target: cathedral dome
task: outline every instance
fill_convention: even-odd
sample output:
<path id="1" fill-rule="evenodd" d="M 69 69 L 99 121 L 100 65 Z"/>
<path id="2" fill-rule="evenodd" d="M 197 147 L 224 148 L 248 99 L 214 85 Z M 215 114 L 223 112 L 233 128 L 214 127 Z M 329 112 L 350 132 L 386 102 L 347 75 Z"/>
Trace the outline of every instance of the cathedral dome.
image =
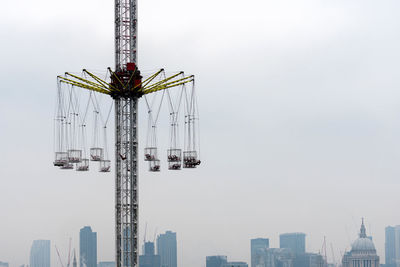
<path id="1" fill-rule="evenodd" d="M 376 250 L 373 241 L 369 238 L 368 238 L 366 234 L 366 230 L 364 225 L 364 221 L 362 221 L 362 223 L 360 231 L 359 238 L 357 239 L 353 242 L 351 252 L 358 252 L 365 253 L 367 252 L 376 253 Z"/>
<path id="2" fill-rule="evenodd" d="M 358 239 L 353 242 L 351 247 L 352 247 L 350 252 L 346 252 L 342 260 L 342 266 L 345 267 L 380 267 L 379 261 L 379 257 L 376 253 L 376 250 L 372 239 L 368 238 L 366 234 L 366 230 L 365 228 L 364 221 L 363 219 Z"/>
<path id="3" fill-rule="evenodd" d="M 361 237 L 359 238 L 353 242 L 351 251 L 364 252 L 370 251 L 371 252 L 375 252 L 376 250 L 373 241 L 368 238 L 361 238 Z"/>

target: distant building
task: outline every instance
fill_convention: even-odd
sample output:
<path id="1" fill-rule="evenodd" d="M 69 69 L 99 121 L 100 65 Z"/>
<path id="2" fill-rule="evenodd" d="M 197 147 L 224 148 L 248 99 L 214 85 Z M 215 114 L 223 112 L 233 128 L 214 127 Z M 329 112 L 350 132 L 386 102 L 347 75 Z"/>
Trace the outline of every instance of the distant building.
<path id="1" fill-rule="evenodd" d="M 161 265 L 161 259 L 159 255 L 155 255 L 155 250 L 154 243 L 152 242 L 145 242 L 144 247 L 144 254 L 139 256 L 139 267 L 160 267 Z"/>
<path id="2" fill-rule="evenodd" d="M 400 267 L 400 226 L 389 226 L 385 228 L 385 267 Z"/>
<path id="3" fill-rule="evenodd" d="M 227 256 L 224 256 L 218 255 L 216 256 L 207 256 L 206 259 L 206 267 L 220 267 L 224 266 L 227 262 Z"/>
<path id="4" fill-rule="evenodd" d="M 157 238 L 157 253 L 160 257 L 161 263 L 161 267 L 177 267 L 177 244 L 176 233 L 174 232 L 168 231 L 164 234 L 160 234 Z"/>
<path id="5" fill-rule="evenodd" d="M 363 220 L 360 231 L 359 238 L 354 241 L 350 252 L 346 252 L 342 260 L 342 267 L 380 267 L 379 260 L 379 256 L 377 256 L 375 247 L 373 241 L 366 236 L 366 230 L 364 224 Z"/>
<path id="6" fill-rule="evenodd" d="M 98 267 L 116 267 L 116 263 L 112 261 L 107 261 L 109 262 L 100 262 L 98 263 Z"/>
<path id="7" fill-rule="evenodd" d="M 30 251 L 30 267 L 50 267 L 50 240 L 34 240 Z"/>
<path id="8" fill-rule="evenodd" d="M 5 262 L 0 261 L 0 267 L 9 267 L 9 264 Z"/>
<path id="9" fill-rule="evenodd" d="M 280 248 L 285 248 L 289 249 L 295 254 L 304 254 L 305 252 L 305 236 L 307 236 L 303 233 L 286 233 L 280 235 Z"/>
<path id="10" fill-rule="evenodd" d="M 270 249 L 265 249 L 265 250 L 257 266 L 255 267 L 293 267 L 294 255 L 294 254 L 291 249 L 272 248 L 268 248 Z"/>
<path id="11" fill-rule="evenodd" d="M 325 259 L 323 258 L 321 254 L 311 253 L 305 253 L 303 254 L 297 254 L 294 259 L 293 264 L 296 267 L 327 267 L 327 263 Z"/>
<path id="12" fill-rule="evenodd" d="M 244 262 L 227 262 L 229 263 L 225 263 L 222 267 L 248 267 L 248 264 Z"/>
<path id="13" fill-rule="evenodd" d="M 97 233 L 92 231 L 91 227 L 89 226 L 84 226 L 80 231 L 80 256 L 79 254 L 80 262 L 80 267 L 97 267 Z"/>
<path id="14" fill-rule="evenodd" d="M 267 238 L 258 238 L 254 239 L 251 239 L 251 267 L 256 267 L 259 265 L 261 265 L 261 261 L 263 256 L 265 253 L 266 249 L 270 248 L 269 247 L 269 239 Z"/>

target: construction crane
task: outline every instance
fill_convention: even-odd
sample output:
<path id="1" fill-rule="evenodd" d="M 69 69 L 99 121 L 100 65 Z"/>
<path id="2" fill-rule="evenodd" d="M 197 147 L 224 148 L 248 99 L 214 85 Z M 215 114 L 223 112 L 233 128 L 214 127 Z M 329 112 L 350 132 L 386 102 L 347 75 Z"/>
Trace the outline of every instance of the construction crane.
<path id="1" fill-rule="evenodd" d="M 67 267 L 70 267 L 71 255 L 71 246 L 72 238 L 70 238 L 69 241 L 68 257 L 67 260 Z"/>
<path id="2" fill-rule="evenodd" d="M 69 267 L 70 266 L 71 256 L 71 244 L 72 238 L 70 238 L 69 241 L 69 246 L 67 259 L 67 263 L 66 267 Z M 55 247 L 59 261 L 62 267 L 64 267 L 63 261 L 62 261 L 60 253 L 57 246 L 55 244 Z M 75 255 L 75 249 L 74 251 L 74 257 Z"/>
<path id="3" fill-rule="evenodd" d="M 58 249 L 57 246 L 55 246 L 59 261 L 61 265 L 61 267 L 64 267 L 64 264 L 63 263 Z"/>
<path id="4" fill-rule="evenodd" d="M 337 262 L 335 257 L 333 245 L 334 244 L 330 243 L 332 255 L 332 262 L 334 266 L 335 267 L 337 266 Z"/>
<path id="5" fill-rule="evenodd" d="M 170 88 L 183 86 L 190 83 L 194 86 L 194 75 L 187 76 L 182 72 L 166 77 L 164 70 L 162 69 L 146 78 L 142 77 L 138 67 L 137 56 L 137 0 L 115 0 L 115 69 L 108 68 L 109 80 L 104 79 L 88 70 L 84 69 L 82 76 L 67 72 L 62 76 L 58 76 L 58 84 L 65 84 L 69 86 L 82 88 L 110 96 L 113 100 L 115 112 L 115 231 L 116 267 L 138 267 L 138 225 L 139 219 L 138 204 L 138 102 L 143 96 Z M 76 171 L 87 171 L 89 167 L 89 161 L 100 161 L 100 172 L 110 172 L 110 160 L 103 158 L 103 152 L 101 148 L 95 147 L 91 148 L 90 160 L 82 157 L 82 151 L 78 149 L 65 149 L 61 147 L 56 151 L 54 165 L 64 169 L 73 169 L 73 164 L 76 164 Z M 185 116 L 185 133 L 188 137 L 183 153 L 183 168 L 195 168 L 200 162 L 193 139 L 197 138 L 195 126 L 196 115 L 193 94 L 186 103 L 188 107 Z M 167 153 L 171 171 L 180 169 L 181 155 L 181 149 L 171 146 Z M 160 167 L 155 148 L 151 147 L 145 155 L 145 160 L 149 161 L 150 171 L 159 171 Z M 65 122 L 66 115 L 59 116 L 62 125 L 71 125 L 71 122 Z M 74 122 L 78 112 L 71 111 Z M 176 125 L 174 119 L 172 125 Z"/>

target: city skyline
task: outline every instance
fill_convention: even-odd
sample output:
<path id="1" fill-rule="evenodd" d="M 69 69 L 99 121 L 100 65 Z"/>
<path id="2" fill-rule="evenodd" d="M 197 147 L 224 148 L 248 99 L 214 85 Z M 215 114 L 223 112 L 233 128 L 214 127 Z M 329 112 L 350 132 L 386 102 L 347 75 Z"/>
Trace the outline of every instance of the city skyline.
<path id="1" fill-rule="evenodd" d="M 400 39 L 399 1 L 341 0 L 334 1 L 314 0 L 261 1 L 253 0 L 241 3 L 233 1 L 139 0 L 139 67 L 145 73 L 161 68 L 195 74 L 199 102 L 202 164 L 194 173 L 184 170 L 171 173 L 164 163 L 159 174 L 147 173 L 148 165 L 140 161 L 139 168 L 140 206 L 139 235 L 142 240 L 147 221 L 151 226 L 148 232 L 164 232 L 170 229 L 178 234 L 178 266 L 202 266 L 205 255 L 226 255 L 230 260 L 250 262 L 249 240 L 259 237 L 270 238 L 270 247 L 278 247 L 279 233 L 302 232 L 307 234 L 306 249 L 318 253 L 325 237 L 338 258 L 356 237 L 361 216 L 366 218 L 367 235 L 372 235 L 381 263 L 385 261 L 385 227 L 400 224 L 400 214 L 396 213 L 399 200 L 400 124 L 398 64 Z M 113 166 L 111 174 L 63 172 L 53 167 L 53 120 L 56 92 L 56 76 L 66 71 L 101 70 L 106 66 L 114 67 L 114 24 L 113 0 L 34 1 L 5 1 L 0 11 L 1 58 L 0 143 L 2 154 L 0 162 L 0 242 L 1 260 L 15 267 L 29 263 L 29 252 L 33 240 L 42 239 L 49 240 L 59 248 L 64 258 L 71 238 L 73 248 L 79 248 L 79 228 L 89 224 L 98 234 L 98 261 L 114 261 L 115 202 Z M 159 127 L 159 147 L 167 147 L 169 131 L 167 122 Z M 143 126 L 139 134 L 139 148 L 143 156 L 146 132 Z M 140 125 L 146 125 L 146 107 L 141 105 L 138 113 Z M 52 252 L 51 265 L 59 264 L 56 255 Z M 159 152 L 166 161 L 166 150 Z"/>
<path id="2" fill-rule="evenodd" d="M 258 267 L 259 257 L 263 257 L 263 252 L 260 254 L 255 251 L 258 249 L 266 250 L 273 254 L 278 253 L 287 253 L 282 250 L 289 250 L 293 253 L 292 256 L 299 255 L 298 260 L 294 262 L 295 267 L 306 267 L 306 261 L 312 261 L 307 257 L 314 257 L 313 261 L 319 261 L 315 256 L 323 256 L 322 248 L 318 252 L 307 250 L 305 246 L 307 233 L 294 232 L 292 233 L 278 233 L 280 241 L 276 247 L 269 247 L 269 238 L 261 237 L 250 239 L 249 254 L 249 262 L 239 261 L 228 261 L 228 257 L 220 255 L 205 256 L 207 267 L 219 266 L 226 267 L 237 266 L 233 265 L 238 263 L 240 267 L 244 264 L 251 266 L 253 262 L 258 263 L 253 267 Z M 156 250 L 156 244 L 158 249 L 159 244 L 149 241 L 141 242 L 142 247 L 140 257 L 141 266 L 146 267 L 160 266 L 162 267 L 170 265 L 161 265 L 160 256 Z M 391 257 L 390 246 L 392 245 L 396 246 L 393 240 L 397 240 L 394 235 L 398 234 L 400 225 L 395 226 L 388 226 L 385 228 L 386 234 L 385 243 L 386 251 L 390 251 L 380 257 L 387 259 Z M 158 235 L 157 241 L 161 238 L 160 246 L 165 247 L 164 250 L 171 251 L 171 248 L 165 249 L 176 243 L 176 233 L 168 230 L 163 234 Z M 90 226 L 86 226 L 80 229 L 80 236 L 84 238 L 82 250 L 89 249 L 86 238 L 90 238 L 93 247 L 93 240 L 96 240 L 97 233 L 92 231 Z M 45 246 L 48 250 L 47 255 L 50 261 L 51 254 L 56 254 L 55 250 L 50 253 L 50 240 L 35 240 L 31 246 L 36 254 L 38 250 L 42 251 Z M 374 236 L 367 236 L 363 218 L 360 232 L 358 236 L 372 241 Z M 344 256 L 352 252 L 357 245 L 358 239 L 354 239 L 350 244 L 350 249 L 343 250 Z M 114 261 L 105 261 L 97 260 L 97 265 L 107 267 L 116 265 Z M 331 259 L 328 252 L 327 254 L 328 264 L 339 264 L 344 258 Z M 71 264 L 75 255 L 75 248 L 71 248 L 71 260 Z M 397 246 L 394 250 L 394 257 L 400 253 L 400 251 Z M 390 262 L 386 267 L 398 267 Z M 9 263 L 0 261 L 0 264 L 5 265 Z M 152 255 L 159 258 L 151 259 Z M 62 263 L 57 262 L 56 266 Z M 176 253 L 180 253 L 175 248 Z M 80 253 L 77 257 L 81 258 Z M 31 259 L 32 257 L 32 248 L 31 250 Z M 55 258 L 59 255 L 53 255 Z M 43 260 L 42 256 L 38 257 Z"/>

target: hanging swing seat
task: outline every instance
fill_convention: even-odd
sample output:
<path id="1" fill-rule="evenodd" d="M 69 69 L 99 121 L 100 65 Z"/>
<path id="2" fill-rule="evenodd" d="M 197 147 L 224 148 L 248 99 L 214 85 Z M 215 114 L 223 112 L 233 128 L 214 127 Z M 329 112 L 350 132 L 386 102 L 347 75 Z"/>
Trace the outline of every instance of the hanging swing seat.
<path id="1" fill-rule="evenodd" d="M 168 162 L 181 162 L 181 153 L 182 155 L 181 149 L 169 149 L 168 148 L 167 153 Z"/>
<path id="2" fill-rule="evenodd" d="M 160 170 L 160 160 L 152 160 L 154 161 L 150 161 L 149 164 L 149 171 L 152 172 L 159 172 Z"/>
<path id="3" fill-rule="evenodd" d="M 62 166 L 59 168 L 65 170 L 73 169 L 73 164 L 69 162 L 66 163 Z"/>
<path id="4" fill-rule="evenodd" d="M 110 172 L 111 168 L 111 161 L 109 160 L 100 160 L 99 163 L 100 163 L 100 167 L 99 172 Z"/>
<path id="5" fill-rule="evenodd" d="M 103 160 L 103 148 L 96 147 L 92 147 L 91 149 L 90 147 L 90 157 L 91 161 L 99 161 Z"/>
<path id="6" fill-rule="evenodd" d="M 82 158 L 82 150 L 75 149 L 71 149 L 69 150 L 68 151 L 68 161 L 71 163 L 77 163 L 81 162 Z"/>
<path id="7" fill-rule="evenodd" d="M 60 167 L 67 163 L 68 163 L 68 153 L 66 152 L 55 152 L 55 161 L 53 162 L 54 166 Z"/>
<path id="8" fill-rule="evenodd" d="M 157 147 L 146 147 L 144 153 L 144 160 L 147 161 L 153 161 L 157 160 Z"/>
<path id="9" fill-rule="evenodd" d="M 201 161 L 197 158 L 197 151 L 184 151 L 183 154 L 183 158 L 184 168 L 196 168 L 197 165 L 200 165 Z"/>
<path id="10" fill-rule="evenodd" d="M 181 170 L 181 162 L 169 162 L 168 167 L 169 170 Z"/>
<path id="11" fill-rule="evenodd" d="M 76 164 L 76 171 L 88 171 L 89 169 L 89 159 L 82 159 L 82 161 Z"/>

